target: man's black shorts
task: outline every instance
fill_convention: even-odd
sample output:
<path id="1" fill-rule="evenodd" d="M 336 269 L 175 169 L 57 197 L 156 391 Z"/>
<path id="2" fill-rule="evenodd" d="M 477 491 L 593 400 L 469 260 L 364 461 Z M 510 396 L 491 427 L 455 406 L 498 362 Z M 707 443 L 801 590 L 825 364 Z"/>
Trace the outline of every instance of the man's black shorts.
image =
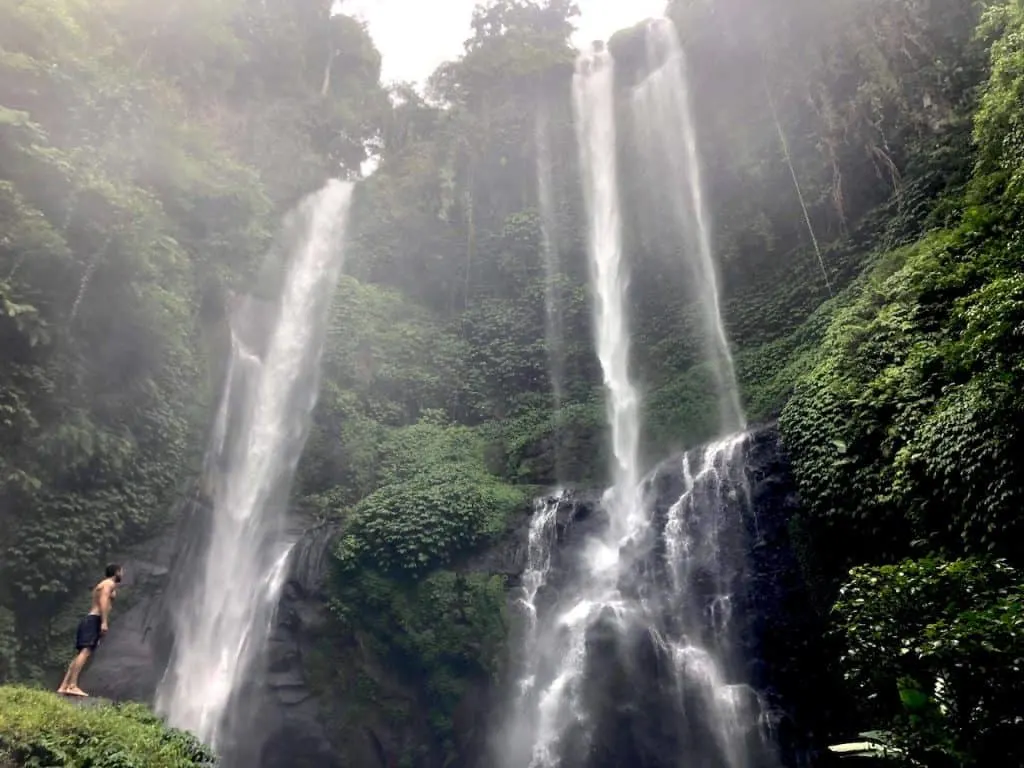
<path id="1" fill-rule="evenodd" d="M 80 651 L 87 648 L 94 651 L 98 646 L 102 637 L 101 630 L 102 620 L 99 615 L 89 614 L 81 620 L 78 626 L 76 636 L 76 650 Z"/>

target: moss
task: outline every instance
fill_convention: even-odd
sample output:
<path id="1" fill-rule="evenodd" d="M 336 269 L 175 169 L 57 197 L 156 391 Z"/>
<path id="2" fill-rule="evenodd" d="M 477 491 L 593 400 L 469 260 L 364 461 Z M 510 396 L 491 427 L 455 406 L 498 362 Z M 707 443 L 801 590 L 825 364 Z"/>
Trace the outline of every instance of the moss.
<path id="1" fill-rule="evenodd" d="M 1 687 L 0 692 L 0 762 L 6 761 L 15 766 L 36 766 L 59 765 L 69 768 L 184 768 L 190 766 L 211 766 L 215 764 L 213 755 L 189 735 L 166 727 L 148 710 L 138 704 L 75 704 L 52 693 L 21 687 Z"/>
<path id="2" fill-rule="evenodd" d="M 349 646 L 358 646 L 359 664 L 340 663 L 331 685 L 347 690 L 345 711 L 340 714 L 347 726 L 383 718 L 407 735 L 402 749 L 417 756 L 413 764 L 425 764 L 424 754 L 442 761 L 457 752 L 454 714 L 470 690 L 495 676 L 506 638 L 504 578 L 489 574 L 468 572 L 462 567 L 467 557 L 498 540 L 507 531 L 513 513 L 524 508 L 529 488 L 507 484 L 487 470 L 488 435 L 483 430 L 450 424 L 438 412 L 427 412 L 418 424 L 391 431 L 381 448 L 382 461 L 377 471 L 383 485 L 345 513 L 346 529 L 335 549 L 336 573 L 331 585 L 331 609 Z M 326 650 L 317 663 L 328 667 L 332 654 L 344 656 L 346 650 Z M 383 677 L 367 673 L 375 665 L 387 669 L 388 685 L 382 688 Z"/>
<path id="3" fill-rule="evenodd" d="M 446 423 L 440 415 L 431 411 L 419 424 L 392 432 L 381 453 L 388 458 L 379 472 L 384 484 L 356 505 L 348 516 L 348 528 L 336 551 L 339 561 L 349 569 L 367 567 L 402 578 L 447 565 L 465 553 L 497 539 L 506 529 L 509 517 L 526 503 L 525 490 L 505 483 L 487 471 L 485 463 L 485 442 L 475 430 Z"/>
<path id="4" fill-rule="evenodd" d="M 507 636 L 504 577 L 443 570 L 436 571 L 415 582 L 404 581 L 364 568 L 336 579 L 331 610 L 344 628 L 360 639 L 359 646 L 418 694 L 416 699 L 383 698 L 376 680 L 359 670 L 347 676 L 350 696 L 361 707 L 396 723 L 417 721 L 426 711 L 429 739 L 409 748 L 424 754 L 451 756 L 457 751 L 454 718 L 456 709 L 473 687 L 489 682 L 497 675 Z M 358 718 L 361 714 L 354 709 L 350 714 Z"/>

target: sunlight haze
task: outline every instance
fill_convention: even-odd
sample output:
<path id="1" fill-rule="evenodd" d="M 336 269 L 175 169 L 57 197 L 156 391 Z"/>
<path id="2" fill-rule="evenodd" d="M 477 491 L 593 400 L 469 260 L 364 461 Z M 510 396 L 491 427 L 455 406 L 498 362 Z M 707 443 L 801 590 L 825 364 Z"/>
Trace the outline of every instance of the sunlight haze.
<path id="1" fill-rule="evenodd" d="M 364 20 L 368 23 L 371 34 L 383 57 L 383 82 L 402 81 L 424 82 L 438 65 L 461 54 L 464 42 L 469 35 L 469 23 L 477 0 L 439 0 L 435 2 L 420 0 L 341 0 L 334 5 L 336 9 Z M 607 39 L 616 31 L 649 17 L 662 15 L 667 0 L 580 0 L 581 17 L 576 20 L 579 28 L 573 39 L 577 46 L 584 46 L 597 39 Z"/>

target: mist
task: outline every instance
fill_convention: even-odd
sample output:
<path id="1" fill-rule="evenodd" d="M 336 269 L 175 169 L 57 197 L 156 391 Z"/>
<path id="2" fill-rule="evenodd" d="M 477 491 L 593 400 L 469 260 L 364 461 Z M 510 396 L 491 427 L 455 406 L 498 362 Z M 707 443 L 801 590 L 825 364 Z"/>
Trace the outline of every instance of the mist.
<path id="1" fill-rule="evenodd" d="M 0 0 L 0 760 L 153 765 L 568 768 L 803 768 L 886 751 L 907 765 L 1013 764 L 1020 686 L 1019 570 L 1021 428 L 1019 226 L 1024 184 L 1020 0 L 809 0 L 623 3 L 512 0 L 444 4 L 315 0 L 175 0 L 158 7 L 135 0 Z M 79 687 L 59 682 L 74 658 L 85 659 Z M 124 566 L 124 581 L 104 586 L 108 563 Z"/>

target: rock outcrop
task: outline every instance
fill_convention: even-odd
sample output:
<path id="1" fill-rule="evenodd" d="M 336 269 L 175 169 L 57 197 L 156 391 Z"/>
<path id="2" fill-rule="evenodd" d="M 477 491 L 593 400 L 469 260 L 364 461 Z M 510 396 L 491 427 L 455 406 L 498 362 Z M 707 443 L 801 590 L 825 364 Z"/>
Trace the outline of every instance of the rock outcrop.
<path id="1" fill-rule="evenodd" d="M 719 465 L 706 499 L 689 513 L 716 523 L 697 522 L 685 546 L 692 548 L 686 608 L 711 618 L 724 588 L 729 595 L 730 659 L 714 689 L 737 699 L 734 706 L 754 714 L 753 727 L 730 732 L 728 749 L 747 751 L 751 766 L 804 766 L 822 750 L 814 735 L 823 732 L 821 692 L 827 689 L 824 654 L 818 644 L 824 630 L 811 605 L 790 537 L 790 523 L 799 506 L 795 483 L 776 428 L 769 426 L 751 431 L 726 468 Z M 688 677 L 681 695 L 672 659 L 663 639 L 681 617 L 676 599 L 663 599 L 672 589 L 666 542 L 659 535 L 672 511 L 700 468 L 701 453 L 695 452 L 686 469 L 680 455 L 664 462 L 647 477 L 647 493 L 653 516 L 652 539 L 636 543 L 635 565 L 619 579 L 622 593 L 644 603 L 652 614 L 657 637 L 642 624 L 624 631 L 621 620 L 610 614 L 589 629 L 582 697 L 591 727 L 568 730 L 560 747 L 563 768 L 608 768 L 625 765 L 672 768 L 682 765 L 720 765 L 730 761 L 715 744 L 722 735 L 699 689 L 690 690 Z M 546 583 L 535 602 L 541 620 L 572 582 L 583 543 L 606 522 L 597 496 L 568 496 L 560 506 L 557 541 Z M 713 643 L 716 631 L 707 626 L 693 640 Z M 760 731 L 767 731 L 776 748 L 762 748 Z M 764 713 L 758 729 L 756 712 Z"/>
<path id="2" fill-rule="evenodd" d="M 338 635 L 330 619 L 325 586 L 330 566 L 329 545 L 337 530 L 324 525 L 307 529 L 300 537 L 270 641 L 265 671 L 239 696 L 237 742 L 229 747 L 229 766 L 392 768 L 387 755 L 404 754 L 408 745 L 429 736 L 429 704 L 377 659 L 356 634 Z M 745 469 L 753 514 L 745 524 L 748 587 L 743 612 L 743 648 L 753 686 L 768 700 L 787 765 L 812 752 L 817 716 L 813 690 L 823 667 L 809 639 L 822 636 L 807 600 L 787 527 L 799 501 L 777 432 L 770 427 L 754 432 L 748 443 Z M 124 557 L 128 575 L 111 633 L 83 680 L 98 696 L 151 702 L 173 642 L 168 622 L 176 591 L 175 562 L 184 562 L 182 551 L 195 545 L 209 511 L 195 493 L 180 513 L 178 525 Z M 649 714 L 661 695 L 657 659 L 638 651 L 621 676 L 607 658 L 606 689 L 593 695 L 616 697 L 613 728 L 604 729 L 592 766 L 616 765 L 644 754 L 643 765 L 670 765 L 649 756 L 671 748 L 674 740 L 663 732 L 665 724 Z M 555 601 L 559 590 L 571 576 L 581 543 L 605 523 L 598 493 L 566 493 L 558 511 L 557 544 L 547 585 L 536 601 L 541 612 Z M 502 709 L 505 691 L 483 684 L 469 691 L 454 718 L 460 766 L 487 766 L 487 734 Z M 504 575 L 514 599 L 526 563 L 529 511 L 513 520 L 500 543 L 463 563 L 463 570 Z M 330 689 L 325 671 L 335 664 L 346 664 L 374 683 L 376 693 L 375 707 L 354 712 L 344 692 Z M 660 516 L 678 499 L 682 482 L 680 461 L 673 458 L 654 472 L 655 508 Z M 612 641 L 595 635 L 592 647 L 621 655 Z M 419 711 L 414 719 L 395 720 L 390 711 Z"/>

